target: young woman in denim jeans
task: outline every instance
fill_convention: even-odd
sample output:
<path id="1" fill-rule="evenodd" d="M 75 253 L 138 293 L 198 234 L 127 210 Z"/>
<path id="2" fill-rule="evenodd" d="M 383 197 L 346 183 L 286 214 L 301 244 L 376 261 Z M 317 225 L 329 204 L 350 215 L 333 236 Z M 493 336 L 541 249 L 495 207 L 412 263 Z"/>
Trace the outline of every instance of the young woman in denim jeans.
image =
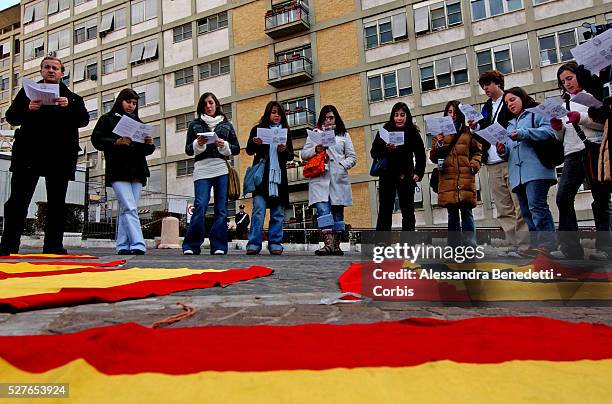
<path id="1" fill-rule="evenodd" d="M 194 211 L 182 245 L 183 255 L 199 255 L 205 236 L 205 216 L 212 188 L 214 188 L 214 221 L 209 233 L 211 254 L 220 255 L 227 254 L 227 222 L 228 200 L 228 170 L 226 162 L 230 155 L 237 155 L 240 151 L 240 146 L 234 128 L 221 111 L 220 103 L 214 93 L 206 92 L 201 96 L 197 106 L 197 118 L 190 123 L 187 133 L 185 151 L 188 156 L 196 155 L 193 172 L 195 195 Z M 217 139 L 213 143 L 208 143 L 209 137 L 205 134 L 213 132 Z"/>
<path id="2" fill-rule="evenodd" d="M 514 87 L 504 92 L 504 102 L 512 115 L 507 129 L 512 135 L 503 143 L 497 143 L 496 147 L 499 155 L 503 158 L 508 160 L 510 183 L 513 191 L 518 195 L 521 211 L 530 233 L 530 249 L 518 253 L 528 257 L 533 257 L 539 254 L 547 255 L 556 248 L 555 224 L 547 202 L 547 198 L 550 187 L 557 182 L 555 168 L 548 168 L 541 162 L 534 147 L 534 143 L 548 140 L 555 136 L 548 121 L 541 115 L 526 111 L 526 109 L 539 105 L 522 88 Z"/>
<path id="3" fill-rule="evenodd" d="M 344 255 L 340 247 L 341 236 L 345 229 L 344 214 L 344 206 L 352 206 L 352 191 L 348 172 L 357 162 L 355 151 L 351 139 L 337 110 L 333 105 L 325 105 L 320 112 L 316 131 L 327 130 L 335 130 L 335 144 L 325 147 L 321 144 L 316 144 L 309 136 L 301 153 L 302 159 L 306 161 L 312 158 L 318 153 L 324 151 L 330 159 L 323 175 L 309 179 L 309 205 L 315 207 L 317 211 L 317 222 L 324 239 L 324 246 L 315 252 L 316 255 Z"/>
<path id="4" fill-rule="evenodd" d="M 266 209 L 270 209 L 270 215 L 268 233 L 268 249 L 271 255 L 281 255 L 283 250 L 282 242 L 283 236 L 284 210 L 289 202 L 289 196 L 286 163 L 294 159 L 291 137 L 288 130 L 286 144 L 269 145 L 264 143 L 257 135 L 257 128 L 269 129 L 278 128 L 289 129 L 285 112 L 280 103 L 276 101 L 271 101 L 267 105 L 258 125 L 252 128 L 247 144 L 246 151 L 248 155 L 254 155 L 253 166 L 261 160 L 265 160 L 265 167 L 262 182 L 255 189 L 253 193 L 253 206 L 251 218 L 251 223 L 246 250 L 247 255 L 257 255 L 261 251 L 263 239 L 263 227 Z"/>
<path id="5" fill-rule="evenodd" d="M 112 132 L 124 114 L 125 115 L 139 122 L 138 111 L 138 95 L 133 89 L 123 89 L 119 94 L 111 110 L 107 113 L 100 117 L 92 133 L 91 140 L 95 148 L 104 152 L 105 162 L 105 186 L 112 187 L 119 202 L 119 213 L 116 237 L 116 250 L 119 255 L 140 255 L 145 254 L 146 248 L 138 215 L 138 204 L 142 188 L 146 185 L 147 179 L 150 175 L 145 156 L 152 154 L 155 150 L 152 136 L 147 136 L 144 143 L 134 142 L 128 137 L 122 137 Z"/>

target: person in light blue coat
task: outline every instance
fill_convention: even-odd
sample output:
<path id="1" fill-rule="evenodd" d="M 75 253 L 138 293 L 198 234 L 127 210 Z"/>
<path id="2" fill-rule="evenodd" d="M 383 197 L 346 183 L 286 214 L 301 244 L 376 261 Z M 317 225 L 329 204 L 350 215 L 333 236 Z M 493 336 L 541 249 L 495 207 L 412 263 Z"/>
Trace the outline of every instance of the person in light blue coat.
<path id="1" fill-rule="evenodd" d="M 556 135 L 543 115 L 533 113 L 525 110 L 538 105 L 522 88 L 514 87 L 504 92 L 504 102 L 511 114 L 507 130 L 512 134 L 504 143 L 497 143 L 498 154 L 503 158 L 508 160 L 509 179 L 512 190 L 518 197 L 522 214 L 530 232 L 530 249 L 523 253 L 527 256 L 534 256 L 538 254 L 548 254 L 556 249 L 555 224 L 548 203 L 547 198 L 550 187 L 557 182 L 557 178 L 555 168 L 548 168 L 543 164 L 538 156 L 534 147 L 535 143 L 549 140 Z"/>

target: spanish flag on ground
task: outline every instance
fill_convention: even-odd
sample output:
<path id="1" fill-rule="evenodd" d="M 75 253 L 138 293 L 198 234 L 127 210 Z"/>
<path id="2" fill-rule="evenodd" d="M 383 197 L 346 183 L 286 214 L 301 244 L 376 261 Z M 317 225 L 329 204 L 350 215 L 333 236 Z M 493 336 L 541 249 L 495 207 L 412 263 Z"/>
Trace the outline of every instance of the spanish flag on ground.
<path id="1" fill-rule="evenodd" d="M 605 403 L 612 397 L 612 328 L 606 325 L 566 322 L 538 317 L 498 317 L 447 321 L 431 319 L 411 319 L 403 321 L 353 325 L 239 326 L 151 329 L 132 323 L 92 329 L 72 334 L 11 337 L 0 337 L 0 380 L 4 383 L 68 383 L 69 399 L 70 403 L 274 403 L 279 402 L 302 403 L 487 403 L 496 402 Z"/>

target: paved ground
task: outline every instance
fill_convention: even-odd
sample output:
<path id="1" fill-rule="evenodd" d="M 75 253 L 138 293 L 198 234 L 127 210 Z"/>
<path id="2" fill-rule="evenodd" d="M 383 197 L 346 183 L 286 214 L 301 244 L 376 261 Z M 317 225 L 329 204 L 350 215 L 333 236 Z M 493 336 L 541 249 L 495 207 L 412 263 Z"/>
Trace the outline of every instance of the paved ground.
<path id="1" fill-rule="evenodd" d="M 231 285 L 225 288 L 197 289 L 160 297 L 106 304 L 95 304 L 14 314 L 0 313 L 0 335 L 13 335 L 67 333 L 92 327 L 132 321 L 148 326 L 157 321 L 181 311 L 176 302 L 184 303 L 197 309 L 195 315 L 172 325 L 177 327 L 213 325 L 245 325 L 266 324 L 285 325 L 307 323 L 365 323 L 414 317 L 432 317 L 444 319 L 457 319 L 479 316 L 536 315 L 572 321 L 600 322 L 612 325 L 612 307 L 561 307 L 542 302 L 535 304 L 507 304 L 500 307 L 468 307 L 400 302 L 379 302 L 324 305 L 320 300 L 338 294 L 337 278 L 351 263 L 361 259 L 360 255 L 352 254 L 341 257 L 316 257 L 311 253 L 289 252 L 280 257 L 265 255 L 255 258 L 245 256 L 243 251 L 233 251 L 227 256 L 213 256 L 207 255 L 184 257 L 176 250 L 150 250 L 146 256 L 128 256 L 128 267 L 193 268 L 238 268 L 255 264 L 274 268 L 273 276 Z M 99 256 L 101 260 L 121 259 L 109 249 L 70 249 L 71 253 L 85 253 Z M 24 249 L 23 253 L 41 252 L 33 249 Z M 523 264 L 525 260 L 517 260 L 515 264 Z"/>

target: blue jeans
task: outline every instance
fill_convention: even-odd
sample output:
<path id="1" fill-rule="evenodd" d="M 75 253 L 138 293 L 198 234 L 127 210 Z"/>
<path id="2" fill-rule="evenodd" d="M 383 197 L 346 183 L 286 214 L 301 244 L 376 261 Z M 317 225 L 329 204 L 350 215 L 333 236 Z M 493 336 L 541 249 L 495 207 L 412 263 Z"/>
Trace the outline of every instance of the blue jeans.
<path id="1" fill-rule="evenodd" d="M 530 244 L 531 248 L 542 248 L 548 251 L 556 250 L 557 244 L 554 221 L 547 201 L 548 192 L 552 184 L 551 180 L 533 180 L 519 186 L 515 191 L 518 197 L 522 214 L 530 232 Z"/>
<path id="2" fill-rule="evenodd" d="M 138 203 L 143 185 L 139 182 L 116 181 L 111 184 L 119 203 L 119 212 L 117 229 L 116 234 L 116 250 L 135 250 L 146 251 L 146 248 L 138 215 Z"/>
<path id="3" fill-rule="evenodd" d="M 282 243 L 283 235 L 284 211 L 284 207 L 276 198 L 267 203 L 265 196 L 257 195 L 253 195 L 253 207 L 251 219 L 251 226 L 248 237 L 247 250 L 253 250 L 258 252 L 262 249 L 263 233 L 263 226 L 267 207 L 270 211 L 270 216 L 268 234 L 268 251 L 283 251 Z"/>
<path id="4" fill-rule="evenodd" d="M 201 246 L 205 237 L 205 215 L 208 205 L 212 188 L 214 187 L 214 221 L 209 233 L 211 253 L 220 250 L 226 253 L 228 248 L 227 241 L 228 188 L 228 174 L 216 177 L 197 180 L 194 182 L 195 198 L 194 209 L 190 224 L 184 239 L 182 247 L 183 251 L 187 250 L 191 250 L 196 254 L 200 254 L 201 250 Z"/>
<path id="5" fill-rule="evenodd" d="M 317 220 L 318 226 L 322 232 L 326 233 L 331 232 L 341 233 L 345 230 L 344 213 L 344 206 L 338 205 L 331 205 L 330 201 L 326 202 L 318 202 L 313 205 L 317 211 Z"/>
<path id="6" fill-rule="evenodd" d="M 450 246 L 457 246 L 465 244 L 465 245 L 476 246 L 476 237 L 474 219 L 471 206 L 463 204 L 451 204 L 446 206 L 448 213 L 448 242 Z"/>

